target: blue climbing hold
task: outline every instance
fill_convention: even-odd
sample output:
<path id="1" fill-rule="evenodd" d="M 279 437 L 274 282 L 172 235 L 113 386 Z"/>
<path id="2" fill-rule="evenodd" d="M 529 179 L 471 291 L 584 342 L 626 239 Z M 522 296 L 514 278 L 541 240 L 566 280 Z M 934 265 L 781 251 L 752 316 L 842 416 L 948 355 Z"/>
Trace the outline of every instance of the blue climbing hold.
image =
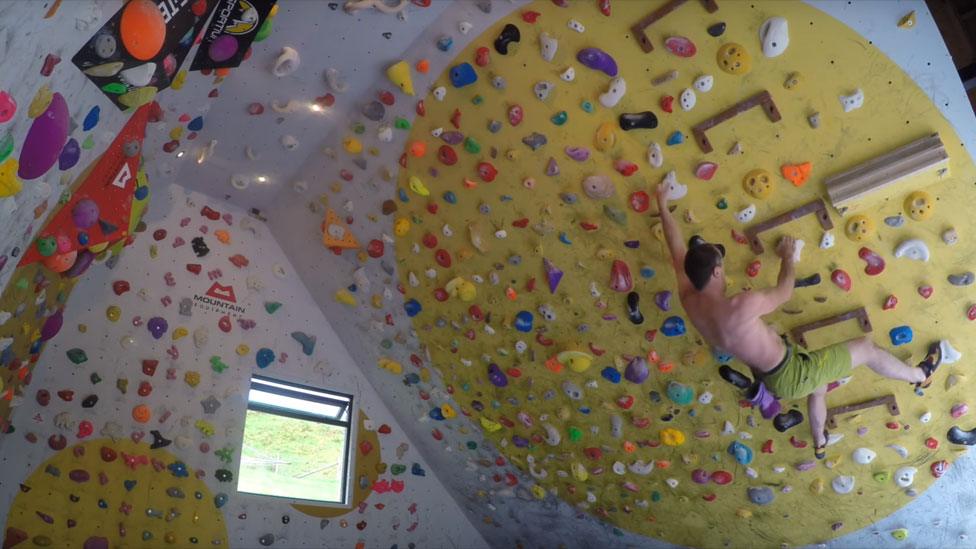
<path id="1" fill-rule="evenodd" d="M 428 414 L 430 418 L 435 419 L 433 420 L 443 421 L 445 418 L 440 407 L 435 407 L 430 410 L 429 414 Z"/>
<path id="2" fill-rule="evenodd" d="M 753 460 L 753 451 L 747 446 L 737 441 L 733 441 L 727 449 L 727 452 L 735 458 L 737 462 L 743 465 L 748 465 Z"/>
<path id="3" fill-rule="evenodd" d="M 403 188 L 399 188 L 398 191 L 398 197 L 400 201 L 405 203 L 409 202 L 409 197 L 405 189 Z"/>
<path id="4" fill-rule="evenodd" d="M 226 504 L 228 500 L 228 496 L 224 493 L 218 493 L 214 498 L 214 504 L 216 508 L 221 508 Z"/>
<path id="5" fill-rule="evenodd" d="M 686 332 L 685 324 L 682 318 L 678 316 L 670 316 L 662 324 L 661 331 L 665 336 L 670 337 L 682 335 Z"/>
<path id="6" fill-rule="evenodd" d="M 448 36 L 444 36 L 437 41 L 436 46 L 440 51 L 447 52 L 450 50 L 453 44 L 453 39 Z"/>
<path id="7" fill-rule="evenodd" d="M 909 343 L 913 340 L 913 330 L 908 326 L 899 326 L 890 330 L 889 335 L 891 342 L 895 347 Z"/>
<path id="8" fill-rule="evenodd" d="M 410 299 L 404 303 L 404 309 L 408 317 L 414 317 L 422 311 L 422 307 L 420 303 L 414 299 Z"/>
<path id="9" fill-rule="evenodd" d="M 733 360 L 734 356 L 730 353 L 728 353 L 717 348 L 713 348 L 712 351 L 713 356 L 717 363 L 722 364 L 727 364 Z"/>
<path id="10" fill-rule="evenodd" d="M 621 378 L 621 374 L 618 370 L 611 366 L 606 366 L 601 372 L 601 376 L 605 379 L 615 384 L 620 383 Z"/>
<path id="11" fill-rule="evenodd" d="M 689 405 L 694 399 L 694 389 L 687 385 L 674 381 L 670 381 L 667 387 L 666 393 L 673 402 L 679 405 Z"/>
<path id="12" fill-rule="evenodd" d="M 676 131 L 669 135 L 666 141 L 667 145 L 672 146 L 677 145 L 683 143 L 685 138 L 682 132 Z"/>
<path id="13" fill-rule="evenodd" d="M 203 120 L 202 116 L 198 116 L 191 120 L 186 128 L 191 131 L 198 131 L 202 129 L 203 125 Z"/>
<path id="14" fill-rule="evenodd" d="M 446 203 L 453 204 L 457 204 L 457 198 L 456 194 L 452 191 L 446 191 L 442 196 Z"/>
<path id="15" fill-rule="evenodd" d="M 134 480 L 124 480 L 123 482 L 124 488 L 125 486 L 126 491 L 132 491 L 138 482 Z"/>
<path id="16" fill-rule="evenodd" d="M 135 200 L 143 200 L 147 197 L 149 193 L 149 189 L 147 185 L 143 185 L 141 186 L 137 186 L 134 193 Z"/>
<path id="17" fill-rule="evenodd" d="M 421 381 L 419 375 L 415 373 L 408 373 L 404 378 L 404 384 L 408 386 L 419 383 Z"/>
<path id="18" fill-rule="evenodd" d="M 516 314 L 515 321 L 515 328 L 521 332 L 530 332 L 533 327 L 533 322 L 534 318 L 532 313 L 528 311 L 522 310 Z"/>
<path id="19" fill-rule="evenodd" d="M 559 237 L 560 242 L 567 245 L 571 245 L 573 243 L 572 242 L 569 238 L 566 232 L 560 232 Z"/>
<path id="20" fill-rule="evenodd" d="M 316 343 L 316 336 L 307 334 L 300 331 L 291 332 L 292 337 L 301 344 L 304 355 L 310 356 L 313 354 Z"/>
<path id="21" fill-rule="evenodd" d="M 449 75 L 449 79 L 454 87 L 459 88 L 475 83 L 478 79 L 477 74 L 471 64 L 466 62 L 463 62 L 451 68 Z"/>
<path id="22" fill-rule="evenodd" d="M 655 274 L 655 270 L 650 267 L 646 266 L 641 268 L 639 272 L 641 277 L 647 279 L 652 278 Z"/>
<path id="23" fill-rule="evenodd" d="M 100 115 L 100 107 L 96 105 L 90 109 L 84 119 L 83 124 L 83 131 L 88 131 L 94 128 L 98 124 Z"/>
<path id="24" fill-rule="evenodd" d="M 256 356 L 256 363 L 259 368 L 263 369 L 269 366 L 275 359 L 275 353 L 271 349 L 267 348 L 262 348 L 257 351 Z"/>
<path id="25" fill-rule="evenodd" d="M 180 478 L 184 478 L 189 476 L 185 463 L 177 461 L 167 466 L 170 471 L 174 477 Z"/>
<path id="26" fill-rule="evenodd" d="M 411 469 L 411 473 L 416 476 L 426 476 L 426 473 L 419 463 L 413 463 Z"/>

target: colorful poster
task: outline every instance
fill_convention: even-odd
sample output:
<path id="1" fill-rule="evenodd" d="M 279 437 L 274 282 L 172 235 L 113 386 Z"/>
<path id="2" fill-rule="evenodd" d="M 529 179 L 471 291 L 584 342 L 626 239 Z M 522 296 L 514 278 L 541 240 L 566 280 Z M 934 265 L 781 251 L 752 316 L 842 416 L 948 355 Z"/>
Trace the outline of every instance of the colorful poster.
<path id="1" fill-rule="evenodd" d="M 251 44 L 255 39 L 261 26 L 268 18 L 278 0 L 218 0 L 214 15 L 203 37 L 190 68 L 191 71 L 220 68 L 231 68 L 239 66 Z"/>
<path id="2" fill-rule="evenodd" d="M 72 62 L 122 110 L 144 104 L 153 98 L 157 92 L 170 86 L 194 42 L 219 0 L 130 0 L 73 56 Z"/>

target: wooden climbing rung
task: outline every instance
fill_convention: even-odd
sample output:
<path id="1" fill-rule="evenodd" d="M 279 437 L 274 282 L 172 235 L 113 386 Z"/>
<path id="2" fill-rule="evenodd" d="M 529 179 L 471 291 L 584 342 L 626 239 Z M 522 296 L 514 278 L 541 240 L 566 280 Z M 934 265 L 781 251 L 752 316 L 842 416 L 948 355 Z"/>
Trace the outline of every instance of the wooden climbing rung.
<path id="1" fill-rule="evenodd" d="M 631 31 L 637 40 L 640 47 L 646 54 L 651 52 L 655 49 L 652 42 L 646 35 L 646 28 L 667 15 L 686 2 L 688 0 L 670 0 L 631 26 Z M 713 13 L 719 9 L 716 0 L 700 0 L 708 13 Z"/>
<path id="2" fill-rule="evenodd" d="M 733 105 L 725 110 L 693 127 L 692 132 L 699 146 L 703 153 L 709 153 L 714 150 L 706 135 L 708 130 L 757 106 L 761 105 L 771 123 L 781 120 L 781 115 L 769 92 L 765 90 L 753 95 Z"/>
<path id="3" fill-rule="evenodd" d="M 828 409 L 826 418 L 827 427 L 832 430 L 837 428 L 836 416 L 875 407 L 885 406 L 892 417 L 901 414 L 895 396 L 891 394 L 885 396 L 854 404 L 835 407 Z"/>
<path id="4" fill-rule="evenodd" d="M 795 327 L 789 332 L 795 342 L 805 348 L 809 347 L 804 335 L 808 332 L 856 318 L 858 319 L 858 323 L 864 333 L 868 333 L 872 331 L 872 326 L 866 310 L 863 307 Z"/>
<path id="5" fill-rule="evenodd" d="M 823 199 L 816 199 L 810 202 L 752 226 L 746 229 L 745 233 L 749 241 L 750 247 L 756 255 L 764 253 L 764 246 L 759 238 L 760 234 L 778 226 L 800 218 L 814 212 L 821 226 L 825 231 L 834 227 Z"/>
<path id="6" fill-rule="evenodd" d="M 903 179 L 944 165 L 948 159 L 948 155 L 938 133 L 934 133 L 878 156 L 845 171 L 830 176 L 825 181 L 828 196 L 834 208 L 839 210 L 848 206 L 850 202 L 863 196 L 890 186 Z"/>

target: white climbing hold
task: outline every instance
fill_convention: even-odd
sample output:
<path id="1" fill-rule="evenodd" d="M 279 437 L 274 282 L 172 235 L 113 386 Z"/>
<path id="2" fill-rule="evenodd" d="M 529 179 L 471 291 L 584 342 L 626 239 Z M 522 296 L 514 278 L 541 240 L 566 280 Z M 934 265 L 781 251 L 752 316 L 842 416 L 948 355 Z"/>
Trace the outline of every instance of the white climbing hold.
<path id="1" fill-rule="evenodd" d="M 377 131 L 377 138 L 382 142 L 387 143 L 392 142 L 394 134 L 393 133 L 393 128 L 389 125 L 384 124 L 380 126 Z"/>
<path id="2" fill-rule="evenodd" d="M 676 487 L 680 484 L 678 480 L 673 478 L 669 478 L 665 480 L 665 481 L 668 486 L 673 489 L 678 488 Z"/>
<path id="3" fill-rule="evenodd" d="M 801 239 L 795 239 L 795 246 L 793 260 L 794 263 L 800 263 L 802 251 L 805 245 L 805 241 Z"/>
<path id="4" fill-rule="evenodd" d="M 957 231 L 953 228 L 949 228 L 942 233 L 941 237 L 944 243 L 948 245 L 955 245 L 958 241 L 958 235 Z"/>
<path id="5" fill-rule="evenodd" d="M 585 29 L 584 25 L 576 19 L 570 19 L 567 24 L 570 29 L 575 31 L 579 33 L 584 33 Z"/>
<path id="6" fill-rule="evenodd" d="M 711 75 L 702 75 L 694 80 L 693 87 L 700 92 L 707 93 L 712 89 L 714 82 L 714 77 Z"/>
<path id="7" fill-rule="evenodd" d="M 908 450 L 904 447 L 900 445 L 892 444 L 891 445 L 887 445 L 887 449 L 888 448 L 894 451 L 903 459 L 907 459 L 909 455 Z"/>
<path id="8" fill-rule="evenodd" d="M 736 141 L 730 149 L 728 150 L 727 155 L 734 156 L 740 155 L 744 153 L 742 146 L 740 142 Z"/>
<path id="9" fill-rule="evenodd" d="M 754 217 L 756 213 L 756 207 L 754 204 L 750 204 L 750 205 L 736 213 L 736 219 L 741 223 L 747 223 L 751 221 Z"/>
<path id="10" fill-rule="evenodd" d="M 649 145 L 647 155 L 649 165 L 650 163 L 655 168 L 660 168 L 663 164 L 663 154 L 661 146 L 657 142 L 653 142 Z"/>
<path id="11" fill-rule="evenodd" d="M 646 463 L 642 460 L 637 460 L 629 465 L 628 468 L 632 473 L 642 476 L 648 475 L 654 470 L 655 464 L 653 460 Z"/>
<path id="12" fill-rule="evenodd" d="M 325 71 L 325 79 L 326 83 L 331 90 L 336 93 L 344 93 L 348 88 L 348 84 L 344 77 L 341 74 L 337 68 L 330 68 Z"/>
<path id="13" fill-rule="evenodd" d="M 841 475 L 834 478 L 831 484 L 834 491 L 839 494 L 848 494 L 853 490 L 855 482 L 855 477 L 845 475 Z"/>
<path id="14" fill-rule="evenodd" d="M 278 56 L 272 68 L 273 74 L 277 77 L 283 77 L 289 75 L 295 71 L 300 64 L 300 57 L 298 53 L 295 49 L 286 46 Z"/>
<path id="15" fill-rule="evenodd" d="M 919 421 L 924 424 L 926 424 L 930 422 L 932 418 L 932 414 L 930 411 L 926 411 L 919 416 Z"/>
<path id="16" fill-rule="evenodd" d="M 299 146 L 299 142 L 294 136 L 288 135 L 283 135 L 280 140 L 281 143 L 284 148 L 289 151 L 294 150 Z"/>
<path id="17" fill-rule="evenodd" d="M 571 66 L 564 70 L 560 75 L 560 77 L 563 81 L 570 82 L 574 81 L 575 77 L 575 69 Z"/>
<path id="18" fill-rule="evenodd" d="M 543 424 L 543 428 L 546 434 L 545 438 L 545 442 L 551 446 L 556 446 L 560 443 L 561 439 L 561 435 L 559 431 L 553 426 L 549 424 Z"/>
<path id="19" fill-rule="evenodd" d="M 951 364 L 956 362 L 961 359 L 962 353 L 954 348 L 947 339 L 940 340 L 940 347 L 942 358 L 942 364 Z"/>
<path id="20" fill-rule="evenodd" d="M 249 181 L 247 177 L 242 174 L 232 174 L 230 182 L 231 186 L 238 190 L 245 190 L 249 185 Z"/>
<path id="21" fill-rule="evenodd" d="M 438 101 L 442 101 L 445 99 L 447 90 L 444 86 L 438 86 L 432 91 L 434 98 Z"/>
<path id="22" fill-rule="evenodd" d="M 722 434 L 725 435 L 730 435 L 735 434 L 736 431 L 733 425 L 730 421 L 726 420 L 723 425 Z"/>
<path id="23" fill-rule="evenodd" d="M 438 138 L 442 135 L 444 131 L 442 127 L 438 127 L 431 130 L 431 135 L 436 138 Z"/>
<path id="24" fill-rule="evenodd" d="M 541 55 L 545 61 L 550 62 L 553 60 L 558 48 L 558 41 L 547 33 L 546 32 L 542 32 L 539 39 L 540 43 L 540 51 Z"/>
<path id="25" fill-rule="evenodd" d="M 621 461 L 615 461 L 612 466 L 612 470 L 615 474 L 620 475 L 624 475 L 627 471 L 626 467 Z"/>
<path id="26" fill-rule="evenodd" d="M 853 451 L 852 455 L 852 459 L 857 463 L 863 465 L 869 464 L 875 459 L 877 455 L 874 451 L 867 448 L 860 447 Z"/>
<path id="27" fill-rule="evenodd" d="M 712 393 L 706 391 L 701 394 L 698 398 L 699 403 L 703 405 L 708 405 L 712 401 L 713 397 Z"/>
<path id="28" fill-rule="evenodd" d="M 834 246 L 835 241 L 835 237 L 832 232 L 828 231 L 824 231 L 822 235 L 821 240 L 819 246 L 822 249 L 828 249 Z"/>
<path id="29" fill-rule="evenodd" d="M 599 100 L 602 105 L 607 108 L 611 108 L 615 107 L 626 93 L 626 83 L 624 79 L 618 76 L 610 81 L 607 91 L 599 96 Z"/>
<path id="30" fill-rule="evenodd" d="M 156 70 L 156 64 L 151 62 L 120 71 L 120 76 L 122 80 L 134 87 L 141 87 L 149 85 Z"/>
<path id="31" fill-rule="evenodd" d="M 465 35 L 473 29 L 473 24 L 469 22 L 465 21 L 461 21 L 458 25 L 458 29 L 461 34 Z"/>
<path id="32" fill-rule="evenodd" d="M 697 98 L 695 93 L 692 89 L 688 88 L 683 90 L 679 97 L 680 107 L 685 111 L 690 111 L 696 106 Z"/>
<path id="33" fill-rule="evenodd" d="M 930 257 L 930 250 L 924 241 L 920 239 L 907 239 L 899 244 L 894 251 L 894 255 L 897 259 L 902 257 L 919 261 L 927 262 Z"/>
<path id="34" fill-rule="evenodd" d="M 548 81 L 539 81 L 534 85 L 533 90 L 537 98 L 541 101 L 545 101 L 554 88 L 554 84 Z"/>
<path id="35" fill-rule="evenodd" d="M 898 469 L 895 473 L 894 479 L 897 485 L 902 488 L 907 488 L 913 484 L 915 475 L 918 470 L 914 467 L 906 466 Z"/>
<path id="36" fill-rule="evenodd" d="M 789 44 L 789 36 L 788 23 L 786 19 L 782 17 L 773 17 L 768 19 L 760 26 L 759 33 L 763 54 L 768 58 L 776 57 L 784 53 Z"/>
<path id="37" fill-rule="evenodd" d="M 864 93 L 861 89 L 857 89 L 852 94 L 838 96 L 843 107 L 845 113 L 858 109 L 862 107 L 865 99 Z"/>
<path id="38" fill-rule="evenodd" d="M 665 187 L 665 198 L 670 201 L 681 199 L 686 195 L 688 190 L 687 186 L 680 183 L 677 178 L 676 172 L 672 169 L 662 178 L 662 183 Z"/>

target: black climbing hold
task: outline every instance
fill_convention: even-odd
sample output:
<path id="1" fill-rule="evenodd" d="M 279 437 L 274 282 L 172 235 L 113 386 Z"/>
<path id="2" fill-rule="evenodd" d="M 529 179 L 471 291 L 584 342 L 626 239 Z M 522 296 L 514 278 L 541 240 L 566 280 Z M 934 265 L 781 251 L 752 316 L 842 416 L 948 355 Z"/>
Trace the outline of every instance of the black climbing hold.
<path id="1" fill-rule="evenodd" d="M 820 284 L 822 280 L 820 273 L 816 273 L 812 275 L 804 278 L 796 279 L 795 280 L 794 288 L 799 288 L 812 286 Z"/>
<path id="2" fill-rule="evenodd" d="M 392 33 L 390 32 L 383 32 L 382 35 L 385 39 L 391 39 L 392 37 Z"/>
<path id="3" fill-rule="evenodd" d="M 740 389 L 747 389 L 752 385 L 752 381 L 746 376 L 726 365 L 722 365 L 719 369 L 720 376 L 726 381 Z"/>
<path id="4" fill-rule="evenodd" d="M 494 47 L 497 52 L 502 55 L 507 55 L 509 46 L 511 42 L 518 43 L 520 40 L 520 31 L 518 27 L 513 24 L 509 23 L 503 29 L 494 42 Z"/>
<path id="5" fill-rule="evenodd" d="M 774 418 L 773 423 L 777 431 L 784 432 L 793 427 L 802 423 L 804 419 L 803 414 L 799 411 L 794 409 L 787 412 L 779 414 Z"/>
<path id="6" fill-rule="evenodd" d="M 203 257 L 207 255 L 210 250 L 202 237 L 194 237 L 191 242 L 192 248 L 197 257 Z"/>
<path id="7" fill-rule="evenodd" d="M 971 429 L 968 431 L 964 431 L 957 426 L 953 426 L 947 433 L 947 438 L 951 443 L 970 446 L 976 445 L 976 428 Z"/>
<path id="8" fill-rule="evenodd" d="M 88 396 L 83 400 L 81 404 L 83 408 L 91 408 L 95 406 L 98 401 L 98 396 L 93 394 Z"/>
<path id="9" fill-rule="evenodd" d="M 707 30 L 708 34 L 714 37 L 718 37 L 725 33 L 726 27 L 726 22 L 719 22 L 708 27 Z"/>
<path id="10" fill-rule="evenodd" d="M 288 515 L 283 515 L 281 519 L 282 523 L 284 524 L 288 524 L 290 521 L 290 516 Z"/>
<path id="11" fill-rule="evenodd" d="M 623 113 L 619 115 L 618 119 L 620 127 L 625 131 L 636 129 L 652 129 L 656 128 L 658 124 L 658 120 L 655 114 L 649 110 L 637 113 Z"/>
<path id="12" fill-rule="evenodd" d="M 117 231 L 119 227 L 99 218 L 98 222 L 101 230 L 103 234 L 108 235 L 113 233 Z"/>
<path id="13" fill-rule="evenodd" d="M 639 309 L 639 294 L 633 291 L 628 293 L 627 298 L 627 305 L 628 317 L 631 322 L 636 325 L 640 325 L 644 322 L 644 318 Z"/>
<path id="14" fill-rule="evenodd" d="M 152 449 L 156 449 L 168 446 L 173 442 L 168 439 L 164 438 L 158 430 L 151 430 L 150 433 L 153 437 L 153 441 L 150 447 Z"/>

